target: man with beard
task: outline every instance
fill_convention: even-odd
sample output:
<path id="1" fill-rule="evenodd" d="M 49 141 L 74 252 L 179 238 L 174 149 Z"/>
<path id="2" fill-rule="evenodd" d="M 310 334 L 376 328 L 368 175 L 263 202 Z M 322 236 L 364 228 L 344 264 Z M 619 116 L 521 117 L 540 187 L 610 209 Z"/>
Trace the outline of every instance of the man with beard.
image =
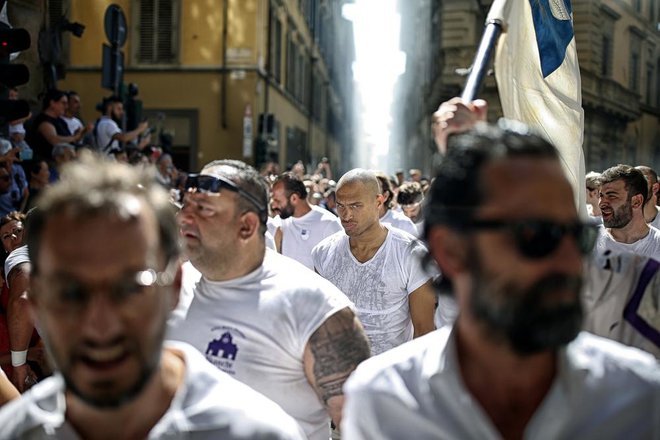
<path id="1" fill-rule="evenodd" d="M 103 114 L 100 119 L 96 122 L 94 129 L 94 135 L 96 139 L 96 146 L 97 150 L 105 154 L 110 154 L 121 149 L 120 143 L 126 143 L 135 141 L 142 134 L 149 129 L 147 121 L 140 122 L 134 130 L 127 132 L 123 132 L 119 126 L 124 114 L 123 101 L 118 97 L 113 95 L 103 100 Z M 144 136 L 137 145 L 137 148 L 141 150 L 150 142 L 150 136 Z"/>
<path id="2" fill-rule="evenodd" d="M 602 174 L 600 179 L 601 183 L 599 205 L 602 214 L 603 226 L 600 230 L 596 248 L 596 255 L 601 255 L 608 250 L 617 253 L 627 252 L 645 256 L 660 260 L 660 230 L 648 225 L 644 217 L 644 206 L 647 198 L 648 188 L 646 179 L 641 171 L 627 165 L 618 165 L 605 170 Z"/>
<path id="3" fill-rule="evenodd" d="M 162 344 L 167 317 L 177 301 L 180 283 L 178 231 L 168 194 L 156 183 L 153 174 L 140 172 L 125 165 L 83 158 L 82 162 L 66 169 L 59 183 L 46 190 L 36 211 L 28 219 L 28 249 L 32 264 L 30 300 L 51 356 L 59 372 L 3 407 L 0 413 L 0 438 L 31 438 L 137 439 L 150 438 L 237 439 L 302 439 L 303 435 L 296 423 L 272 402 L 209 365 L 197 351 L 185 344 Z"/>
<path id="4" fill-rule="evenodd" d="M 307 199 L 307 190 L 302 180 L 295 174 L 288 172 L 280 175 L 274 182 L 272 186 L 271 205 L 273 212 L 281 218 L 281 224 L 275 232 L 275 241 L 277 250 L 284 255 L 294 259 L 313 270 L 314 268 L 311 252 L 316 245 L 325 238 L 343 229 L 338 218 L 327 210 L 309 203 Z"/>
<path id="5" fill-rule="evenodd" d="M 570 184 L 563 173 L 556 149 L 520 124 L 500 128 L 484 125 L 452 138 L 428 197 L 425 234 L 431 252 L 461 309 L 453 326 L 446 326 L 430 334 L 362 363 L 345 386 L 347 398 L 342 434 L 344 439 L 377 439 L 552 438 L 624 438 L 633 433 L 638 438 L 658 438 L 660 421 L 653 413 L 660 403 L 660 371 L 652 355 L 580 331 L 582 313 L 579 296 L 581 284 L 583 256 L 590 254 L 597 231 L 579 221 Z"/>

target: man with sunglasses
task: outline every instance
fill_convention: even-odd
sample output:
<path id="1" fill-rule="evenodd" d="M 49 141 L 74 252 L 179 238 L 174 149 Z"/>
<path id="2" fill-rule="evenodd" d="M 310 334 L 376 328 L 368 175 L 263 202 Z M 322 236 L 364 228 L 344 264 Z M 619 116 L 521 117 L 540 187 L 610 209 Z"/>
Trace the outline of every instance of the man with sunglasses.
<path id="1" fill-rule="evenodd" d="M 347 298 L 331 284 L 299 263 L 266 248 L 264 235 L 267 221 L 268 185 L 255 169 L 239 161 L 223 160 L 207 164 L 200 174 L 188 177 L 179 215 L 179 224 L 185 252 L 191 263 L 184 265 L 184 286 L 192 285 L 192 299 L 188 307 L 178 310 L 170 322 L 170 338 L 191 343 L 214 365 L 280 404 L 284 410 L 296 419 L 311 440 L 327 440 L 330 434 L 330 419 L 338 426 L 343 404 L 342 384 L 358 364 L 369 356 L 368 342 Z"/>
<path id="2" fill-rule="evenodd" d="M 562 170 L 557 149 L 519 124 L 503 123 L 500 127 L 484 125 L 451 138 L 428 198 L 425 235 L 431 252 L 461 309 L 455 323 L 363 363 L 348 381 L 343 433 L 345 440 L 373 438 L 385 439 L 540 438 L 623 438 L 633 433 L 638 438 L 657 438 L 660 433 L 660 419 L 653 414 L 660 403 L 660 370 L 655 359 L 646 353 L 580 331 L 582 318 L 580 295 L 583 273 L 583 258 L 591 252 L 597 231 L 579 221 L 570 185 Z"/>
<path id="3" fill-rule="evenodd" d="M 153 438 L 238 439 L 302 439 L 303 435 L 296 423 L 271 401 L 209 365 L 195 349 L 185 344 L 163 343 L 167 317 L 177 301 L 180 282 L 178 232 L 169 196 L 157 183 L 154 176 L 119 163 L 101 162 L 83 156 L 81 164 L 69 165 L 60 182 L 46 190 L 41 199 L 40 206 L 28 219 L 28 246 L 32 267 L 29 297 L 51 356 L 59 372 L 4 406 L 0 412 L 0 438 L 44 438 L 125 439 Z"/>
<path id="4" fill-rule="evenodd" d="M 652 258 L 660 261 L 660 230 L 647 224 L 644 214 L 644 208 L 648 194 L 648 182 L 641 171 L 628 165 L 617 165 L 604 171 L 599 179 L 601 184 L 599 203 L 603 221 L 596 247 L 596 255 L 601 255 L 607 251 L 618 253 L 628 252 Z"/>

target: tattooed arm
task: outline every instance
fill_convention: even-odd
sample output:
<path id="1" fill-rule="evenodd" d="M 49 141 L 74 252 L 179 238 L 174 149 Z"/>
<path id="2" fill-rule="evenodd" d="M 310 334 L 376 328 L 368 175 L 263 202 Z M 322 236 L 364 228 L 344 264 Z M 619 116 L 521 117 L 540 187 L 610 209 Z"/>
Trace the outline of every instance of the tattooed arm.
<path id="1" fill-rule="evenodd" d="M 311 336 L 305 348 L 304 359 L 304 367 L 307 378 L 326 408 L 335 426 L 340 427 L 341 414 L 344 398 L 342 388 L 344 383 L 358 364 L 370 356 L 370 350 L 367 338 L 360 322 L 353 312 L 348 308 L 344 308 L 327 319 Z"/>

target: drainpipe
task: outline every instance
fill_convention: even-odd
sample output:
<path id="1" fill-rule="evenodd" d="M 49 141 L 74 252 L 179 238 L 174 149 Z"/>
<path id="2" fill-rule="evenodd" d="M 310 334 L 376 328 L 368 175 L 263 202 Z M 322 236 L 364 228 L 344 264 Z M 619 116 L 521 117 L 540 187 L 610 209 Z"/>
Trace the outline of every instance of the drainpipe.
<path id="1" fill-rule="evenodd" d="M 228 4 L 229 0 L 223 0 L 223 14 L 222 21 L 223 19 L 222 46 L 222 64 L 223 71 L 221 81 L 221 126 L 223 129 L 227 129 L 227 117 L 226 113 L 227 103 L 227 77 L 228 73 L 227 64 L 227 39 L 228 31 L 227 27 L 228 23 Z"/>

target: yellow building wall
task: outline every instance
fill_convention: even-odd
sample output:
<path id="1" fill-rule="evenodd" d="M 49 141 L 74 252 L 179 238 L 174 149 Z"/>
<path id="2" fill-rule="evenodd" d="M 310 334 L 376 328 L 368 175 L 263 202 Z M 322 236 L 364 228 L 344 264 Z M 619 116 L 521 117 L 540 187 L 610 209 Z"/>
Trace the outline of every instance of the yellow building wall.
<path id="1" fill-rule="evenodd" d="M 186 66 L 213 66 L 222 64 L 223 12 L 223 0 L 184 0 L 181 9 L 181 21 L 182 25 L 180 42 L 181 46 L 180 57 L 180 64 Z"/>
<path id="2" fill-rule="evenodd" d="M 71 0 L 70 19 L 86 24 L 87 30 L 82 39 L 70 38 L 70 68 L 65 79 L 58 84 L 60 88 L 77 90 L 83 101 L 82 118 L 92 122 L 100 115 L 94 109 L 96 103 L 112 92 L 101 88 L 102 43 L 107 43 L 103 26 L 103 18 L 106 8 L 113 2 L 121 7 L 127 19 L 129 32 L 126 45 L 122 49 L 125 53 L 124 84 L 135 83 L 139 86 L 139 98 L 143 101 L 144 109 L 198 110 L 197 163 L 200 167 L 208 161 L 220 158 L 244 159 L 251 163 L 254 157 L 243 158 L 243 121 L 246 105 L 251 105 L 254 132 L 255 137 L 261 96 L 257 94 L 257 72 L 247 70 L 241 75 L 231 75 L 220 71 L 223 59 L 222 48 L 223 0 L 181 0 L 179 65 L 172 68 L 131 65 L 130 46 L 132 32 L 136 32 L 130 0 L 106 1 Z M 227 65 L 254 68 L 264 49 L 263 31 L 255 14 L 263 12 L 263 0 L 228 0 L 227 16 L 228 20 Z M 224 128 L 222 113 L 222 75 L 228 75 L 226 82 L 226 112 Z"/>

